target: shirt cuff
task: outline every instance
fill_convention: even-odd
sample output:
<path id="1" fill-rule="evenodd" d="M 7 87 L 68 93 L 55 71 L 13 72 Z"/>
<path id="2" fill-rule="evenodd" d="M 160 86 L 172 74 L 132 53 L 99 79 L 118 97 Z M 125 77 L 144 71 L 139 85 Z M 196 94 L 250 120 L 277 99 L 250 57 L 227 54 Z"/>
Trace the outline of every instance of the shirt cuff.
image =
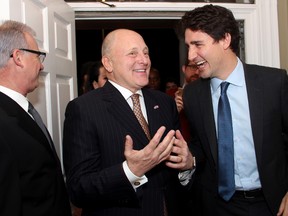
<path id="1" fill-rule="evenodd" d="M 193 173 L 194 174 L 196 167 L 196 160 L 194 156 L 193 159 L 193 168 L 191 170 L 187 170 L 180 172 L 179 171 L 178 177 L 181 184 L 181 185 L 186 186 L 189 182 L 192 177 Z"/>
<path id="2" fill-rule="evenodd" d="M 136 189 L 147 182 L 148 182 L 148 180 L 146 176 L 144 175 L 140 177 L 137 176 L 132 173 L 127 164 L 127 161 L 124 161 L 122 165 L 124 170 L 124 172 L 126 175 L 131 184 L 135 191 L 136 191 Z"/>

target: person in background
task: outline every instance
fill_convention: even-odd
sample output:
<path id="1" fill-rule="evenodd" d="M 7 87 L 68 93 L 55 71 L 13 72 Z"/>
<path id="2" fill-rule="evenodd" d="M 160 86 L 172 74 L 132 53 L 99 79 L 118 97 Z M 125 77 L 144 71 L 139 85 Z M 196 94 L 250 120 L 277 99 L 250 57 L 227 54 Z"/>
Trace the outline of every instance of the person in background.
<path id="1" fill-rule="evenodd" d="M 149 81 L 146 87 L 152 89 L 156 90 L 160 90 L 161 92 L 161 77 L 158 69 L 157 69 L 153 67 L 151 67 L 150 70 L 149 77 Z"/>
<path id="2" fill-rule="evenodd" d="M 193 169 L 194 161 L 186 142 L 178 129 L 179 123 L 177 108 L 173 98 L 160 91 L 144 88 L 147 84 L 151 65 L 148 48 L 141 35 L 132 30 L 124 29 L 118 29 L 109 33 L 105 38 L 102 45 L 102 63 L 106 67 L 108 80 L 104 86 L 81 96 L 71 101 L 67 106 L 65 114 L 63 142 L 63 156 L 65 172 L 67 176 L 67 186 L 72 201 L 76 206 L 81 207 L 83 216 L 133 216 L 137 215 L 148 216 L 175 216 L 184 215 L 185 209 L 181 207 L 185 201 L 182 197 L 182 187 L 181 183 L 186 172 Z M 133 110 L 138 106 L 133 102 L 135 96 L 140 98 L 140 109 L 136 115 Z M 142 120 L 138 121 L 137 117 L 140 112 Z M 142 123 L 147 125 L 142 127 Z"/>
<path id="3" fill-rule="evenodd" d="M 188 61 L 186 64 L 182 65 L 182 71 L 184 75 L 184 79 L 183 88 L 188 84 L 193 81 L 197 80 L 199 78 L 199 74 L 198 67 L 196 65 L 192 64 L 191 65 Z"/>
<path id="4" fill-rule="evenodd" d="M 79 95 L 81 95 L 90 91 L 93 89 L 90 83 L 89 79 L 89 75 L 91 66 L 96 62 L 93 61 L 90 61 L 86 62 L 82 65 L 81 70 L 81 79 L 80 79 L 81 81 L 79 91 Z"/>
<path id="5" fill-rule="evenodd" d="M 202 207 L 205 216 L 249 216 L 253 215 L 270 216 L 288 216 L 288 210 L 288 144 L 287 140 L 288 128 L 288 76 L 285 70 L 257 65 L 246 64 L 237 57 L 240 36 L 238 24 L 231 11 L 223 7 L 209 4 L 185 13 L 180 22 L 179 26 L 188 48 L 188 57 L 189 63 L 197 65 L 200 79 L 190 83 L 184 89 L 183 95 L 184 109 L 189 120 L 192 139 L 191 144 L 192 153 L 196 160 L 197 166 L 194 174 L 199 176 L 201 183 L 201 197 Z M 223 115 L 230 113 L 229 108 L 221 114 L 222 108 L 217 102 L 228 97 L 231 110 L 231 118 L 227 116 L 227 121 L 218 125 Z M 226 127 L 229 119 L 232 119 L 231 132 L 222 138 L 222 128 Z M 232 149 L 224 152 L 226 156 L 222 158 L 223 151 L 218 150 L 228 135 L 231 140 L 226 142 L 226 147 Z M 231 160 L 220 166 L 220 159 L 227 159 L 231 154 Z M 225 169 L 229 172 L 230 177 L 223 179 Z M 220 97 L 220 89 L 228 91 Z M 225 99 L 223 103 L 229 107 Z"/>
<path id="6" fill-rule="evenodd" d="M 106 71 L 101 61 L 90 61 L 85 63 L 84 63 L 82 67 L 82 77 L 81 91 L 80 95 L 88 92 L 104 85 L 107 80 Z"/>
<path id="7" fill-rule="evenodd" d="M 167 79 L 166 77 L 165 86 L 165 93 L 169 95 L 174 98 L 175 97 L 175 93 L 178 89 L 178 85 L 174 77 L 168 77 Z"/>
<path id="8" fill-rule="evenodd" d="M 89 72 L 89 82 L 91 90 L 96 89 L 100 87 L 103 87 L 107 80 L 106 70 L 103 65 L 101 61 L 95 61 L 91 66 Z"/>
<path id="9" fill-rule="evenodd" d="M 190 64 L 189 65 L 188 59 L 184 65 L 182 65 L 182 71 L 184 75 L 184 81 L 182 87 L 179 87 L 177 91 L 175 93 L 175 100 L 177 107 L 178 112 L 181 113 L 183 110 L 183 97 L 182 99 L 183 91 L 184 87 L 191 82 L 197 80 L 199 77 L 198 67 L 196 65 Z M 186 141 L 188 140 L 186 139 L 185 139 Z"/>
<path id="10" fill-rule="evenodd" d="M 17 21 L 7 20 L 0 25 L 0 149 L 0 216 L 71 216 L 71 210 L 69 200 L 64 181 L 59 160 L 56 153 L 52 140 L 45 127 L 43 132 L 36 122 L 36 118 L 30 114 L 29 103 L 27 97 L 29 93 L 34 91 L 39 86 L 39 74 L 44 68 L 43 64 L 46 54 L 40 51 L 35 39 L 35 32 L 28 26 Z"/>

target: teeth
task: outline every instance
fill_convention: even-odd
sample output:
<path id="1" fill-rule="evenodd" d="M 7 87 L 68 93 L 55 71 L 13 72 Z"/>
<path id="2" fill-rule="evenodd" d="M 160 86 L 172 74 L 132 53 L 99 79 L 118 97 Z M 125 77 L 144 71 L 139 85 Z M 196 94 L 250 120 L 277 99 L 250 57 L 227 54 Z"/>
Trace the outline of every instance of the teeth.
<path id="1" fill-rule="evenodd" d="M 202 60 L 204 61 L 197 62 L 196 65 L 199 66 L 203 65 L 206 61 Z"/>

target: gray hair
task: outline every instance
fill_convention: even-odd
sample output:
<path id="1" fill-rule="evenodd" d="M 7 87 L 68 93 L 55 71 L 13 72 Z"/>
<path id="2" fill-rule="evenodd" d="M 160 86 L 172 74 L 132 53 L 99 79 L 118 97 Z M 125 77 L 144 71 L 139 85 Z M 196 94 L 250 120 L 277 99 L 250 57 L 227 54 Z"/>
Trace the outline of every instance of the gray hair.
<path id="1" fill-rule="evenodd" d="M 25 33 L 27 33 L 33 36 L 37 35 L 36 34 L 34 30 L 30 27 L 20 22 L 9 20 L 3 22 L 0 26 L 0 68 L 5 67 L 14 49 L 25 48 L 29 48 L 27 42 L 25 38 Z"/>

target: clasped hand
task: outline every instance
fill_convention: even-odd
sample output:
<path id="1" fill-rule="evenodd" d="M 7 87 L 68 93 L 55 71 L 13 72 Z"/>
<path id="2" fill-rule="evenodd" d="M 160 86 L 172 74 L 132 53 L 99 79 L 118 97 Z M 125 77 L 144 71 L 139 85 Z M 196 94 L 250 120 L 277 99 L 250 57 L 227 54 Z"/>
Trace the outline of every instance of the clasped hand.
<path id="1" fill-rule="evenodd" d="M 161 138 L 164 133 L 166 128 L 163 126 L 161 126 L 145 148 L 138 150 L 133 150 L 133 142 L 132 138 L 128 134 L 126 137 L 124 154 L 129 168 L 133 174 L 139 177 L 145 175 L 145 173 L 160 163 L 164 161 L 167 166 L 171 168 L 182 170 L 192 169 L 193 163 L 193 157 L 188 147 L 186 142 L 181 134 L 179 130 L 175 131 L 171 129 L 160 143 Z"/>

